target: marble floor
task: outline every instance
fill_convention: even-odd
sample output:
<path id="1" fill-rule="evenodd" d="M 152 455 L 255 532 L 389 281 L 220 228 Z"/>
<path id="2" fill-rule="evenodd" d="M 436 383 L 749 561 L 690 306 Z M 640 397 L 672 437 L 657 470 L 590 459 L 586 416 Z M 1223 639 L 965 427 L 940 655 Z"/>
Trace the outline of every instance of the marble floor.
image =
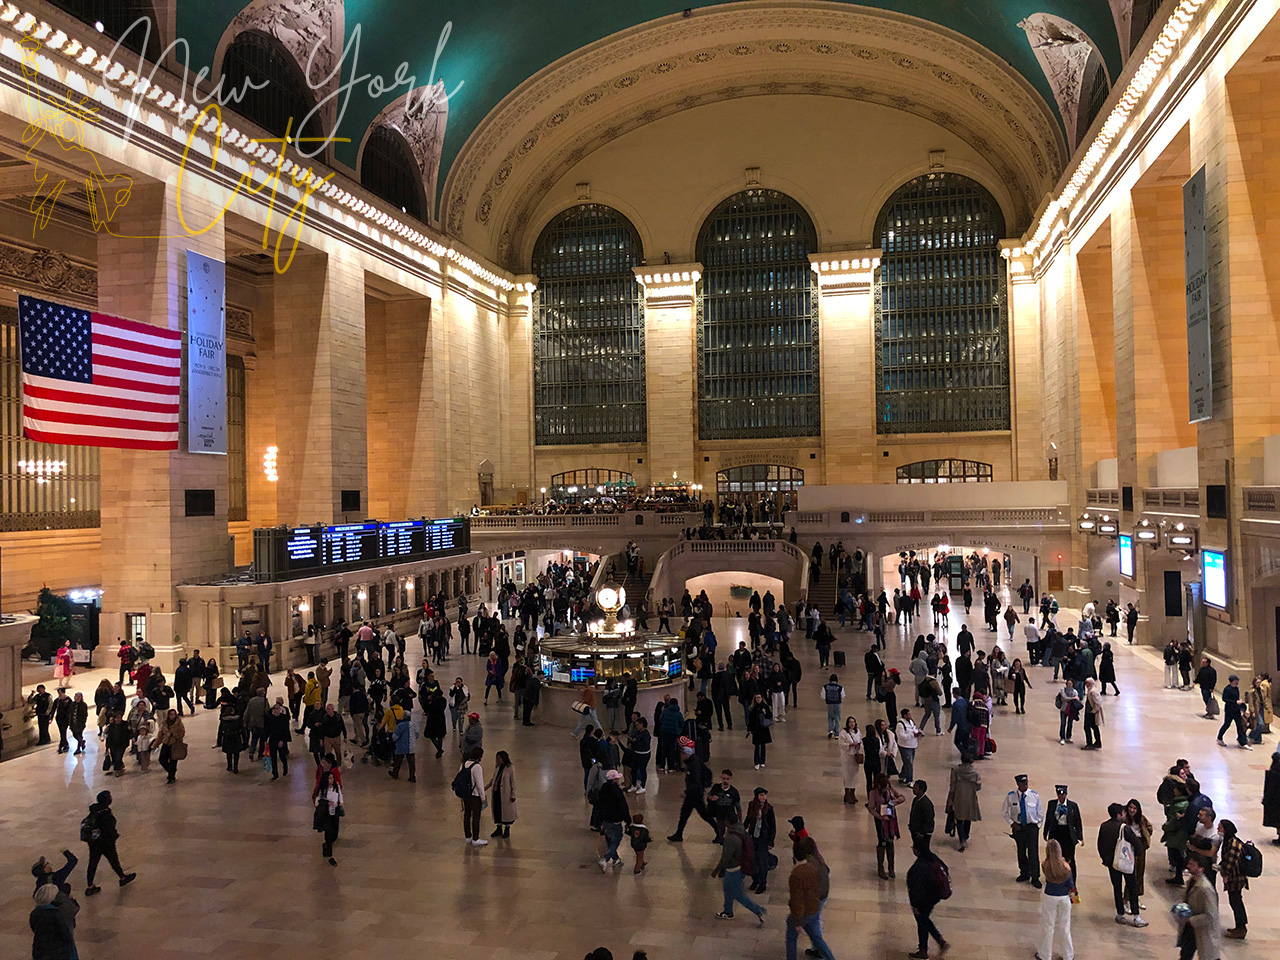
<path id="1" fill-rule="evenodd" d="M 83 960 L 175 960 L 203 956 L 237 960 L 269 952 L 274 960 L 309 960 L 367 955 L 575 960 L 601 944 L 622 959 L 643 948 L 651 959 L 782 957 L 788 854 L 762 900 L 770 915 L 762 929 L 742 910 L 734 922 L 719 921 L 720 884 L 708 876 L 719 854 L 704 826 L 692 822 L 683 845 L 666 843 L 680 801 L 681 777 L 651 774 L 648 794 L 630 798 L 632 810 L 644 812 L 656 839 L 645 876 L 623 871 L 602 876 L 582 794 L 577 749 L 562 726 L 515 726 L 507 703 L 480 706 L 481 660 L 455 656 L 440 675 L 467 679 L 484 720 L 486 752 L 507 749 L 515 763 L 519 816 L 510 840 L 475 849 L 462 845 L 459 805 L 447 786 L 457 765 L 451 752 L 438 762 L 424 740 L 416 784 L 390 781 L 383 769 L 357 765 L 346 774 L 346 807 L 336 869 L 319 857 L 319 837 L 310 829 L 311 766 L 300 762 L 293 776 L 273 785 L 260 765 L 243 762 L 239 777 L 225 773 L 210 713 L 187 722 L 192 751 L 172 787 L 158 770 L 104 779 L 96 738 L 84 759 L 41 751 L 0 764 L 0 823 L 6 868 L 0 876 L 0 957 L 29 956 L 30 865 L 41 853 L 55 859 L 64 846 L 84 857 L 77 828 L 91 797 L 105 785 L 115 793 L 123 862 L 140 880 L 123 891 L 109 881 L 100 896 L 83 900 L 76 937 Z M 1166 886 L 1163 849 L 1149 855 L 1146 930 L 1115 925 L 1106 871 L 1090 851 L 1107 803 L 1139 797 L 1158 830 L 1157 784 L 1174 757 L 1187 756 L 1220 815 L 1234 819 L 1245 838 L 1269 839 L 1260 826 L 1260 789 L 1274 743 L 1251 752 L 1217 746 L 1212 723 L 1198 718 L 1198 695 L 1164 690 L 1157 654 L 1119 644 L 1116 659 L 1122 695 L 1109 698 L 1104 750 L 1092 753 L 1058 745 L 1053 683 L 1037 668 L 1025 717 L 1000 709 L 992 727 L 1000 753 L 981 764 L 983 816 L 964 855 L 939 833 L 935 847 L 950 866 L 955 894 L 933 914 L 957 957 L 1031 958 L 1038 929 L 1038 892 L 1015 882 L 1015 854 L 998 811 L 1015 773 L 1026 772 L 1047 801 L 1056 782 L 1067 782 L 1084 815 L 1086 838 L 1080 854 L 1082 901 L 1072 918 L 1077 957 L 1134 960 L 1174 955 L 1172 927 L 1165 918 L 1176 889 Z M 800 706 L 776 727 L 766 770 L 751 770 L 751 746 L 740 734 L 715 737 L 712 768 L 732 767 L 744 796 L 757 784 L 768 786 L 780 820 L 802 814 L 832 867 L 832 890 L 823 923 L 838 958 L 903 958 L 916 944 L 904 883 L 910 845 L 900 841 L 897 882 L 876 879 L 872 820 L 864 807 L 842 805 L 836 747 L 826 739 L 816 654 L 797 643 L 805 667 Z M 1266 843 L 1267 872 L 1245 895 L 1252 915 L 1247 942 L 1226 941 L 1222 955 L 1242 960 L 1276 956 L 1280 943 L 1280 856 Z M 864 726 L 883 709 L 863 700 L 865 635 L 840 631 L 851 711 Z M 953 752 L 948 736 L 924 738 L 915 764 L 941 808 Z M 892 635 L 887 661 L 905 672 L 913 631 Z M 731 641 L 742 622 L 716 624 L 722 645 Z M 78 893 L 84 889 L 83 864 L 72 878 Z M 978 646 L 990 648 L 989 635 L 978 629 Z"/>

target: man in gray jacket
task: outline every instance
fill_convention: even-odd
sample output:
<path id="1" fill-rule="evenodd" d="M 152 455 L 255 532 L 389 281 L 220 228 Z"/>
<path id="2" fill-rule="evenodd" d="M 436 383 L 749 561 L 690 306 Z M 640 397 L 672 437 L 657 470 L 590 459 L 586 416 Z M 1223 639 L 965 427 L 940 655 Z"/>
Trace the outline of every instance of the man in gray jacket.
<path id="1" fill-rule="evenodd" d="M 725 817 L 725 830 L 720 860 L 712 875 L 722 878 L 723 900 L 723 910 L 715 916 L 721 919 L 732 920 L 734 902 L 741 903 L 755 915 L 760 925 L 764 926 L 766 910 L 743 891 L 743 855 L 747 840 L 746 835 L 735 811 L 729 811 Z"/>
<path id="2" fill-rule="evenodd" d="M 269 708 L 265 688 L 261 688 L 256 691 L 254 696 L 249 699 L 246 705 L 243 719 L 244 725 L 248 733 L 248 742 L 249 760 L 255 760 L 255 745 L 258 758 L 262 755 L 265 744 L 264 732 L 267 713 Z"/>
<path id="3" fill-rule="evenodd" d="M 469 757 L 473 749 L 482 748 L 483 730 L 479 714 L 474 712 L 467 715 L 467 725 L 463 730 L 459 739 L 462 756 Z"/>

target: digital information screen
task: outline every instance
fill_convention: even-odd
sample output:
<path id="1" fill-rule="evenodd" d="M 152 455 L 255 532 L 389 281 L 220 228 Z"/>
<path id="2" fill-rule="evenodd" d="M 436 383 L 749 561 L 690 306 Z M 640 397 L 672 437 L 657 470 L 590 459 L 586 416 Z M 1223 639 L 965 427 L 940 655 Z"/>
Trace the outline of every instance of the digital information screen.
<path id="1" fill-rule="evenodd" d="M 258 566 L 258 579 L 268 581 L 319 575 L 339 570 L 395 564 L 470 551 L 469 522 L 465 517 L 436 520 L 410 520 L 391 522 L 369 522 L 328 526 L 318 525 L 289 528 L 268 528 L 255 531 L 255 561 Z"/>
<path id="2" fill-rule="evenodd" d="M 1219 551 L 1203 550 L 1202 555 L 1202 571 L 1203 599 L 1205 603 L 1219 609 L 1226 609 L 1228 596 L 1224 553 Z"/>
<path id="3" fill-rule="evenodd" d="M 1121 576 L 1132 578 L 1134 574 L 1134 560 L 1132 536 L 1122 534 L 1118 537 L 1119 549 L 1119 568 Z"/>

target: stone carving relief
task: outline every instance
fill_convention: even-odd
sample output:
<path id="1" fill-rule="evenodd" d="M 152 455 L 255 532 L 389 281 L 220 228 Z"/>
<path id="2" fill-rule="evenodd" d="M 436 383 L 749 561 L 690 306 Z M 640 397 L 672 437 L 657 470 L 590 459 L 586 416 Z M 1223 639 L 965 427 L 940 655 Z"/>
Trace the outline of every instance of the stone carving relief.
<path id="1" fill-rule="evenodd" d="M 291 55 L 312 91 L 313 99 L 318 102 L 336 92 L 340 82 L 335 67 L 342 50 L 345 30 L 344 0 L 252 0 L 233 19 L 219 42 L 214 64 L 214 71 L 220 71 L 225 51 L 237 35 L 247 30 L 255 30 L 272 37 Z M 325 132 L 333 131 L 337 97 L 325 103 L 320 112 Z M 301 124 L 302 118 L 295 118 L 295 128 Z M 312 68 L 308 75 L 308 61 Z"/>
<path id="2" fill-rule="evenodd" d="M 1065 19 L 1045 13 L 1036 13 L 1020 22 L 1019 26 L 1023 29 L 1054 94 L 1067 131 L 1074 145 L 1080 116 L 1082 94 L 1086 71 L 1091 55 L 1096 54 L 1096 46 L 1084 31 Z"/>
<path id="3" fill-rule="evenodd" d="M 253 312 L 248 308 L 241 306 L 227 303 L 225 313 L 227 337 L 252 343 L 254 339 L 253 332 Z"/>
<path id="4" fill-rule="evenodd" d="M 45 248 L 28 248 L 0 240 L 0 278 L 27 287 L 36 286 L 52 294 L 70 295 L 77 300 L 96 303 L 98 289 L 96 267 L 71 260 L 59 252 Z"/>
<path id="5" fill-rule="evenodd" d="M 441 79 L 435 85 L 418 87 L 383 108 L 366 131 L 366 135 L 379 126 L 388 126 L 400 133 L 407 143 L 417 163 L 427 201 L 429 217 L 434 204 L 443 142 L 447 125 L 448 105 L 444 83 Z M 533 147 L 531 142 L 524 152 Z"/>
<path id="6" fill-rule="evenodd" d="M 1131 40 L 1132 19 L 1134 0 L 1109 0 L 1122 54 L 1126 54 L 1130 50 Z"/>

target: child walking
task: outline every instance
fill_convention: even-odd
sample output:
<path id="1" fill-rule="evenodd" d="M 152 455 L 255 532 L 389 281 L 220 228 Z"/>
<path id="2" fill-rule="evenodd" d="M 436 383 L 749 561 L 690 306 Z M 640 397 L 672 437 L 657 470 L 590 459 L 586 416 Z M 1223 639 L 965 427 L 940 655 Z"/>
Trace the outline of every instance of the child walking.
<path id="1" fill-rule="evenodd" d="M 630 838 L 631 846 L 635 856 L 634 874 L 641 874 L 645 868 L 645 851 L 650 842 L 649 830 L 644 821 L 644 814 L 637 813 L 633 815 L 632 822 L 627 831 Z"/>

